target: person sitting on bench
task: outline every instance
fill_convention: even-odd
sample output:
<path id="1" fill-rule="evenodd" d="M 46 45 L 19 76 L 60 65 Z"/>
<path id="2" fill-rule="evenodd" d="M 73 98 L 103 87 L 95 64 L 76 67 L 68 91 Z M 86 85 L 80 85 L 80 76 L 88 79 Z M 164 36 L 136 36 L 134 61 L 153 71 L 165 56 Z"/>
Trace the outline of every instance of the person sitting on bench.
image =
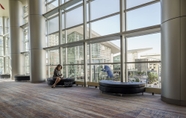
<path id="1" fill-rule="evenodd" d="M 55 81 L 56 82 L 52 85 L 52 89 L 53 87 L 54 89 L 57 84 L 58 83 L 63 79 L 62 76 L 61 72 L 62 66 L 60 64 L 58 65 L 57 66 L 54 70 L 53 78 Z"/>

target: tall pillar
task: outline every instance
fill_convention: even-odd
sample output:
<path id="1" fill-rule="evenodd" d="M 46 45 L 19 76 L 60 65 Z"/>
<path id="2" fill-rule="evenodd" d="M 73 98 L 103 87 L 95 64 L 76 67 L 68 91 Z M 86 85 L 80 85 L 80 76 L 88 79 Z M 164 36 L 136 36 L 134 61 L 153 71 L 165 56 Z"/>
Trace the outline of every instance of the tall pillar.
<path id="1" fill-rule="evenodd" d="M 162 10 L 162 26 L 161 24 L 162 30 L 162 40 L 161 44 L 162 56 L 162 91 L 161 96 L 162 100 L 168 103 L 179 105 L 186 106 L 186 32 L 186 0 L 161 0 Z"/>
<path id="2" fill-rule="evenodd" d="M 9 2 L 9 6 L 10 22 L 10 43 L 11 57 L 12 73 L 12 77 L 13 79 L 15 75 L 19 75 L 23 74 L 23 57 L 20 53 L 22 48 L 22 41 L 23 37 L 21 31 L 22 33 L 21 27 L 20 29 L 20 25 L 22 25 L 22 19 L 21 21 L 22 15 L 22 3 L 18 0 L 10 0 Z"/>
<path id="3" fill-rule="evenodd" d="M 36 83 L 44 81 L 45 78 L 46 80 L 46 69 L 45 60 L 46 53 L 43 49 L 43 48 L 45 44 L 45 21 L 42 15 L 44 12 L 44 10 L 45 0 L 29 0 L 29 6 L 28 4 L 29 10 L 29 28 L 30 50 L 30 75 L 31 81 L 32 83 Z"/>
<path id="4" fill-rule="evenodd" d="M 84 41 L 87 37 L 87 0 L 83 0 L 83 25 L 84 29 L 83 31 L 83 35 Z M 87 85 L 87 42 L 84 42 L 84 87 L 88 86 Z"/>

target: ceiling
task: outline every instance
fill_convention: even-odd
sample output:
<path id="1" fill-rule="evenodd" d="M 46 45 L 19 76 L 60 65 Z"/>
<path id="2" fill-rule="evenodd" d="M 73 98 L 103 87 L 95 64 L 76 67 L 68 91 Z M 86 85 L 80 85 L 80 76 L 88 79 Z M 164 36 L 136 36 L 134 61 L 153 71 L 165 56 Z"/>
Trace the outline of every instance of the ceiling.
<path id="1" fill-rule="evenodd" d="M 21 1 L 24 6 L 28 1 L 29 0 L 27 0 L 18 0 Z"/>
<path id="2" fill-rule="evenodd" d="M 0 4 L 5 8 L 4 10 L 0 8 L 0 18 L 2 16 L 9 17 L 9 0 L 0 0 Z M 28 0 L 18 0 L 21 1 L 24 6 L 26 4 Z"/>
<path id="3" fill-rule="evenodd" d="M 5 8 L 4 10 L 0 8 L 0 17 L 3 16 L 4 16 L 8 17 L 9 15 L 9 0 L 0 0 L 0 4 Z"/>

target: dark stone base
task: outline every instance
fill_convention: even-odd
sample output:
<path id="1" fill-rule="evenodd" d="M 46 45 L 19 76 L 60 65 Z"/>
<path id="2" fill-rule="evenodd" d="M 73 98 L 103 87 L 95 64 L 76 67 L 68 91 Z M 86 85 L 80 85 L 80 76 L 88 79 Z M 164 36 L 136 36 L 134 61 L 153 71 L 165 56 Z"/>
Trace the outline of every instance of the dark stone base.
<path id="1" fill-rule="evenodd" d="M 162 101 L 167 103 L 170 104 L 181 106 L 186 106 L 186 101 L 180 100 L 171 99 L 161 96 L 161 99 Z"/>

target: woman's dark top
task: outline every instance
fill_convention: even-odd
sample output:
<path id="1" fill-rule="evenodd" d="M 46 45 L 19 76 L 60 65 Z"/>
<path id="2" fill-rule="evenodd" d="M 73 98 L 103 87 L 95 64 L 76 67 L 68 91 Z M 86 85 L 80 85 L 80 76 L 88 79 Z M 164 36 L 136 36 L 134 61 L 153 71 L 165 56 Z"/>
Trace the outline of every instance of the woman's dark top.
<path id="1" fill-rule="evenodd" d="M 54 71 L 53 77 L 61 77 L 62 75 L 60 70 L 59 72 L 56 68 Z"/>

